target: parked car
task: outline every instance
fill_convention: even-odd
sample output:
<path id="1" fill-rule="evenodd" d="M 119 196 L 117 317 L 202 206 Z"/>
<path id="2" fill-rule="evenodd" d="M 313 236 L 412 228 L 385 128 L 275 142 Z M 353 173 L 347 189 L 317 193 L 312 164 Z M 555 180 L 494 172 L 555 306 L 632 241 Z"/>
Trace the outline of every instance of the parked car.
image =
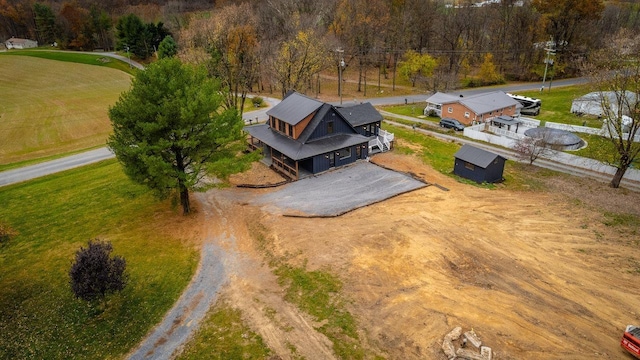
<path id="1" fill-rule="evenodd" d="M 461 131 L 463 130 L 465 126 L 458 121 L 454 119 L 448 118 L 442 118 L 439 123 L 440 127 L 449 128 L 453 129 L 457 131 Z"/>

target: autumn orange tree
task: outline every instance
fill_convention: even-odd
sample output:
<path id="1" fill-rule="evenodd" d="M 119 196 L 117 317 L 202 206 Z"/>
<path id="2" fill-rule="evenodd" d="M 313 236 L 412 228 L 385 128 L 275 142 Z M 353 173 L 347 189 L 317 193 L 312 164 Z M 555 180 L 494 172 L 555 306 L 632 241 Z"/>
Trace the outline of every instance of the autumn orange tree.
<path id="1" fill-rule="evenodd" d="M 558 60 L 565 62 L 571 57 L 571 51 L 579 48 L 579 44 L 578 40 L 582 27 L 587 23 L 599 19 L 604 8 L 604 0 L 533 0 L 531 5 L 542 14 L 546 22 L 547 35 L 550 35 L 555 43 L 555 48 L 558 52 Z M 588 34 L 583 40 L 587 41 L 591 38 L 598 35 L 594 34 Z"/>

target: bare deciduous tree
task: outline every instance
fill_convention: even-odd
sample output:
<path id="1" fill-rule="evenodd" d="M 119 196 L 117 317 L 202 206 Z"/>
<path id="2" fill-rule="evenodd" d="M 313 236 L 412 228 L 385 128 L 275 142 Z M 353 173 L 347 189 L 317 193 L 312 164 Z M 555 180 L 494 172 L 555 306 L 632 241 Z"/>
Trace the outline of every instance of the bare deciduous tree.
<path id="1" fill-rule="evenodd" d="M 610 183 L 611 187 L 618 188 L 623 177 L 630 166 L 640 157 L 640 142 L 638 138 L 640 134 L 640 36 L 630 31 L 621 31 L 615 36 L 611 38 L 606 49 L 595 55 L 585 69 L 589 75 L 598 93 L 605 123 L 604 129 L 612 146 L 610 164 L 618 169 Z"/>
<path id="2" fill-rule="evenodd" d="M 522 161 L 528 161 L 530 165 L 536 160 L 541 157 L 545 157 L 553 155 L 557 149 L 556 145 L 553 144 L 551 137 L 552 137 L 551 132 L 548 128 L 542 128 L 537 137 L 532 137 L 528 136 L 519 140 L 517 140 L 513 148 L 516 153 L 517 158 Z"/>

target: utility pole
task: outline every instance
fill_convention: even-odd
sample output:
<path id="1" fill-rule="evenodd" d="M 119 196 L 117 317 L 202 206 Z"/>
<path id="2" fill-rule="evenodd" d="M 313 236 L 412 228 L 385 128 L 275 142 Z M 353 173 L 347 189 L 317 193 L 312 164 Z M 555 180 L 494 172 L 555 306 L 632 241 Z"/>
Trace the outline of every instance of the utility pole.
<path id="1" fill-rule="evenodd" d="M 339 54 L 340 60 L 338 64 L 339 72 L 339 84 L 338 91 L 340 99 L 340 105 L 342 105 L 342 73 L 343 69 L 345 66 L 345 64 L 343 56 L 344 50 L 342 49 L 336 49 L 336 52 Z"/>
<path id="2" fill-rule="evenodd" d="M 555 54 L 555 49 L 550 48 L 553 46 L 553 38 L 551 37 L 547 47 L 544 50 L 547 52 L 545 60 L 545 68 L 542 85 L 541 88 L 541 92 L 543 91 L 549 64 L 553 65 L 553 59 L 550 58 L 550 56 L 554 56 Z"/>

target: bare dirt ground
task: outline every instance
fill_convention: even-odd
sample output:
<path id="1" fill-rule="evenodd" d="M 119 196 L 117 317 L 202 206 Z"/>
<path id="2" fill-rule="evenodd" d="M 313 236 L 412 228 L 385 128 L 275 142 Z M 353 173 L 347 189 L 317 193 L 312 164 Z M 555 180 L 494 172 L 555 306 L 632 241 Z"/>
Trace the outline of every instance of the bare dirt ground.
<path id="1" fill-rule="evenodd" d="M 503 188 L 488 190 L 460 183 L 429 168 L 415 157 L 388 153 L 376 155 L 373 160 L 387 167 L 417 174 L 427 182 L 442 184 L 450 192 L 431 186 L 333 218 L 313 219 L 284 217 L 249 204 L 250 199 L 273 190 L 233 188 L 209 191 L 205 196 L 227 220 L 222 225 L 211 219 L 204 225 L 235 233 L 235 248 L 239 255 L 238 267 L 223 295 L 226 301 L 242 310 L 244 319 L 282 359 L 289 359 L 301 355 L 308 359 L 334 358 L 330 341 L 316 330 L 313 320 L 283 299 L 283 292 L 267 264 L 264 248 L 260 248 L 249 228 L 258 225 L 266 230 L 268 251 L 298 265 L 305 263 L 309 270 L 324 269 L 338 275 L 344 283 L 344 295 L 352 300 L 347 309 L 355 316 L 367 346 L 390 359 L 446 359 L 440 348 L 444 336 L 454 327 L 473 328 L 485 344 L 493 348 L 495 359 L 632 359 L 618 346 L 624 325 L 640 323 L 640 256 L 637 226 L 605 226 L 603 211 L 640 214 L 640 194 L 622 190 L 611 190 L 604 184 L 573 178 L 545 179 L 549 192 L 510 191 Z M 253 169 L 232 179 L 233 183 L 278 182 L 280 178 L 257 163 Z"/>

